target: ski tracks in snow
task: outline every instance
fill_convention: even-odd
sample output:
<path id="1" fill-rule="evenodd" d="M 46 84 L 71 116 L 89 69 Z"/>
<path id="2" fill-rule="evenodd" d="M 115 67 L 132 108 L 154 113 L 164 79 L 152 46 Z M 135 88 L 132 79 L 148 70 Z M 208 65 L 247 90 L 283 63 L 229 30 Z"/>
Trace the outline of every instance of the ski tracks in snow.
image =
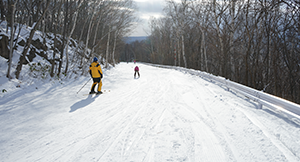
<path id="1" fill-rule="evenodd" d="M 108 161 L 119 158 L 122 161 L 151 161 L 231 161 L 236 158 L 232 157 L 231 149 L 224 150 L 223 147 L 226 142 L 219 137 L 220 133 L 215 131 L 214 124 L 209 121 L 211 117 L 203 107 L 205 107 L 201 101 L 198 104 L 195 97 L 200 98 L 197 90 L 199 86 L 204 86 L 198 83 L 188 87 L 185 85 L 190 85 L 190 80 L 180 79 L 187 77 L 183 74 L 174 70 L 170 72 L 171 70 L 161 69 L 159 74 L 151 72 L 151 67 L 146 67 L 150 70 L 145 72 L 151 77 L 141 78 L 135 83 L 136 89 L 131 90 L 127 89 L 128 96 L 130 100 L 134 100 L 131 96 L 138 95 L 142 101 L 130 101 L 130 105 L 138 105 L 139 109 L 137 114 L 123 130 L 110 147 L 112 149 L 105 152 L 97 161 Z M 202 108 L 203 112 L 199 112 L 194 109 Z M 195 95 L 189 96 L 192 92 Z M 195 101 L 194 105 L 190 103 Z M 133 106 L 128 109 L 132 109 Z"/>
<path id="2" fill-rule="evenodd" d="M 39 110 L 39 119 L 32 117 L 29 125 L 25 119 L 22 129 L 16 129 L 16 134 L 21 134 L 20 140 L 13 139 L 2 142 L 0 149 L 4 151 L 5 155 L 0 157 L 7 161 L 92 161 L 105 162 L 109 161 L 116 162 L 162 162 L 166 161 L 189 162 L 241 161 L 245 162 L 249 161 L 299 161 L 300 153 L 299 127 L 293 125 L 263 110 L 257 110 L 255 104 L 213 83 L 192 75 L 183 73 L 175 70 L 157 68 L 139 64 L 141 77 L 133 80 L 133 72 L 134 64 L 121 63 L 111 70 L 106 71 L 103 81 L 103 89 L 111 89 L 110 93 L 84 99 L 81 94 L 75 97 L 66 95 L 69 89 L 74 89 L 74 85 L 69 85 L 63 88 L 52 89 L 50 98 L 46 96 L 44 101 L 37 97 L 32 99 L 33 105 L 38 105 L 29 112 Z M 7 114 L 6 131 L 15 126 L 15 121 L 11 119 L 16 111 L 10 110 L 12 115 Z M 54 108 L 49 104 L 42 108 L 37 106 L 44 102 L 51 103 L 56 102 L 60 109 Z M 87 92 L 91 87 L 87 86 L 82 90 Z M 26 108 L 20 107 L 24 112 L 17 114 L 25 114 Z M 37 131 L 29 134 L 26 130 Z M 41 129 L 32 129 L 33 126 Z M 57 100 L 62 97 L 65 100 Z M 75 89 L 82 86 L 78 85 Z M 5 139 L 9 139 L 6 135 Z"/>
<path id="3" fill-rule="evenodd" d="M 255 111 L 256 106 L 242 98 L 234 98 L 232 93 L 225 90 L 221 93 L 222 89 L 213 84 L 196 78 L 198 80 L 195 85 L 196 88 L 199 81 L 201 85 L 206 85 L 198 87 L 198 95 L 193 94 L 193 96 L 203 96 L 199 98 L 202 108 L 194 108 L 198 105 L 192 105 L 188 102 L 186 102 L 190 111 L 195 113 L 210 129 L 212 134 L 216 136 L 223 149 L 224 152 L 228 157 L 220 161 L 299 161 L 299 158 L 295 155 L 291 149 L 286 146 L 276 137 L 275 133 L 263 125 L 256 117 L 257 114 L 251 114 L 251 109 Z M 186 101 L 192 97 L 192 96 L 185 95 Z M 203 116 L 207 116 L 206 120 Z M 225 91 L 226 95 L 223 95 Z M 274 150 L 271 153 L 270 150 Z M 211 86 L 208 88 L 204 87 Z M 202 109 L 199 113 L 197 112 Z M 243 105 L 248 105 L 247 107 Z"/>

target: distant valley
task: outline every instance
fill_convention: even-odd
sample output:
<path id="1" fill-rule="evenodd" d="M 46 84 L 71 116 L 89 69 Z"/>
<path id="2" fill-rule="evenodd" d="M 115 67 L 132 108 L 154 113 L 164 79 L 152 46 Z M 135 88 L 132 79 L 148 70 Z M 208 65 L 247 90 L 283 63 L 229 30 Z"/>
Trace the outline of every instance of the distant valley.
<path id="1" fill-rule="evenodd" d="M 140 36 L 138 37 L 124 37 L 123 39 L 127 45 L 128 44 L 129 44 L 136 41 L 142 41 L 147 39 L 149 37 L 145 36 Z"/>

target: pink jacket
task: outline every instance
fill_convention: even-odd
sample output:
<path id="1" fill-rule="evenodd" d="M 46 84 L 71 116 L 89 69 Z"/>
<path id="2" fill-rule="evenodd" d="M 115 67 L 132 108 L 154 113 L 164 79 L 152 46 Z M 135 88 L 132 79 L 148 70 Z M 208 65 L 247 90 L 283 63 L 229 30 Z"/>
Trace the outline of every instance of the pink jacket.
<path id="1" fill-rule="evenodd" d="M 139 69 L 137 65 L 134 70 L 135 71 L 139 71 Z"/>

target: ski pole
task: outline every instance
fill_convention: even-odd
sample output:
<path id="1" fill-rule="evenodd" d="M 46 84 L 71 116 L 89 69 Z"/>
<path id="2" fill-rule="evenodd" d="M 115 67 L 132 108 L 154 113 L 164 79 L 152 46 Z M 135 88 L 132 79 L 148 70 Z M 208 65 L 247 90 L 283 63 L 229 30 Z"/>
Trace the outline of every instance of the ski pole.
<path id="1" fill-rule="evenodd" d="M 77 93 L 78 94 L 83 88 L 91 79 L 89 79 L 83 86 Z"/>

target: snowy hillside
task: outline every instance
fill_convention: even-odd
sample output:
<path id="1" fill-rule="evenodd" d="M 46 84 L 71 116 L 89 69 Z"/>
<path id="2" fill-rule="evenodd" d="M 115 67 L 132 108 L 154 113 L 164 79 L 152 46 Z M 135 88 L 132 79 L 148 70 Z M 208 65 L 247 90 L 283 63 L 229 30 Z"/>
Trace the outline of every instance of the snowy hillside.
<path id="1" fill-rule="evenodd" d="M 40 31 L 36 31 L 32 40 L 31 47 L 26 56 L 21 73 L 19 78 L 24 81 L 32 80 L 33 78 L 44 79 L 50 78 L 51 62 L 56 63 L 55 67 L 58 67 L 61 52 L 67 50 L 63 46 L 62 36 L 58 34 L 56 36 L 52 33 L 48 33 L 44 34 Z M 23 51 L 26 42 L 29 36 L 30 32 L 32 28 L 24 25 L 18 24 L 16 27 L 16 32 L 14 38 L 15 39 L 14 44 L 15 48 L 12 57 L 12 61 L 11 76 L 15 77 L 15 71 Z M 7 70 L 7 64 L 9 56 L 9 45 L 8 43 L 10 39 L 10 28 L 6 29 L 6 21 L 0 23 L 0 44 L 4 45 L 0 46 L 0 78 L 6 76 Z M 83 51 L 84 46 L 78 44 L 76 40 L 70 39 L 68 48 L 69 64 L 68 74 L 61 74 L 61 78 L 67 75 L 71 76 L 74 72 L 78 72 L 80 69 L 78 68 L 80 59 L 74 53 Z M 64 53 L 61 69 L 65 69 L 66 65 L 66 57 Z M 53 72 L 57 73 L 57 68 L 55 68 Z"/>
<path id="2" fill-rule="evenodd" d="M 62 50 L 66 51 L 67 48 L 63 48 L 62 36 L 58 34 L 56 36 L 52 33 L 43 34 L 40 30 L 35 32 L 32 42 L 31 47 L 26 56 L 26 60 L 22 67 L 19 79 L 15 79 L 16 77 L 15 72 L 27 39 L 32 28 L 21 24 L 16 24 L 16 29 L 14 45 L 15 46 L 12 57 L 12 65 L 10 75 L 12 76 L 12 80 L 8 81 L 7 77 L 9 52 L 10 47 L 8 43 L 10 39 L 10 28 L 6 26 L 6 21 L 2 21 L 0 25 L 0 97 L 0 101 L 7 100 L 7 95 L 11 93 L 24 93 L 23 89 L 37 88 L 41 85 L 50 82 L 53 84 L 60 84 L 64 79 L 77 78 L 83 71 L 88 71 L 88 62 L 85 67 L 80 67 L 80 63 L 82 60 L 79 56 L 73 53 L 83 52 L 84 45 L 78 44 L 76 40 L 70 39 L 68 49 L 69 63 L 67 75 L 63 72 L 66 68 L 66 52 L 63 54 L 61 72 L 57 78 L 60 56 Z M 55 76 L 50 77 L 52 63 L 55 63 L 54 72 Z M 89 48 L 87 51 L 90 52 Z"/>
<path id="3" fill-rule="evenodd" d="M 86 96 L 90 89 L 91 81 L 77 94 L 75 93 L 90 79 L 83 77 L 75 80 L 71 79 L 60 83 L 56 82 L 50 82 L 33 85 L 18 91 L 8 92 L 5 97 L 0 99 L 0 161 L 6 162 L 27 161 L 72 161 L 127 162 L 131 161 L 138 162 L 149 162 L 182 161 L 195 162 L 236 161 L 240 162 L 255 161 L 283 162 L 288 161 L 293 162 L 300 161 L 300 127 L 264 109 L 256 109 L 257 104 L 226 90 L 219 86 L 193 75 L 185 74 L 175 70 L 159 68 L 138 64 L 140 68 L 141 78 L 137 79 L 133 78 L 134 63 L 121 63 L 111 70 L 104 70 L 103 90 L 111 91 L 98 96 Z"/>

